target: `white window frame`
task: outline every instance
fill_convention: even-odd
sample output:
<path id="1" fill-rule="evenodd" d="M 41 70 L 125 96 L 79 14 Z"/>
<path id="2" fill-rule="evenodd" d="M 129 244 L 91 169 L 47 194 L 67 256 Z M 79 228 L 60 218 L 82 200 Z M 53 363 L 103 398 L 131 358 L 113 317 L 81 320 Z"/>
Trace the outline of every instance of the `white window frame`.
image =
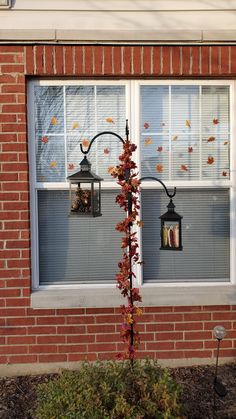
<path id="1" fill-rule="evenodd" d="M 34 129 L 35 124 L 33 112 L 34 106 L 34 99 L 33 90 L 35 85 L 45 86 L 74 85 L 124 85 L 126 89 L 126 116 L 129 120 L 130 130 L 130 139 L 138 146 L 134 157 L 139 167 L 141 162 L 139 141 L 140 135 L 140 85 L 226 85 L 230 87 L 230 163 L 231 171 L 229 180 L 179 181 L 165 181 L 166 186 L 171 189 L 175 186 L 182 189 L 195 188 L 230 188 L 230 282 L 184 282 L 168 283 L 164 282 L 150 283 L 142 283 L 142 266 L 138 265 L 136 272 L 137 277 L 133 286 L 141 287 L 141 294 L 147 297 L 146 305 L 183 305 L 189 295 L 194 298 L 190 305 L 204 304 L 204 295 L 209 301 L 209 294 L 212 298 L 212 304 L 223 304 L 222 295 L 225 299 L 225 303 L 232 300 L 236 304 L 236 265 L 235 261 L 236 251 L 236 221 L 234 216 L 236 209 L 236 184 L 235 180 L 236 158 L 236 147 L 233 140 L 233 134 L 236 128 L 234 115 L 235 111 L 236 82 L 229 80 L 82 80 L 46 79 L 48 80 L 31 80 L 28 84 L 28 109 L 29 143 L 30 185 L 31 229 L 32 286 L 32 306 L 39 307 L 66 307 L 118 305 L 124 301 L 119 296 L 119 291 L 115 292 L 116 285 L 114 277 L 114 284 L 82 284 L 40 285 L 39 278 L 38 223 L 37 190 L 66 190 L 70 187 L 67 182 L 36 182 L 36 161 Z M 156 182 L 147 181 L 142 183 L 141 189 L 159 189 L 162 187 Z M 116 181 L 104 181 L 101 188 L 105 190 L 117 189 Z M 141 229 L 137 230 L 140 249 L 140 254 L 142 259 Z M 93 292 L 96 288 L 96 296 Z"/>

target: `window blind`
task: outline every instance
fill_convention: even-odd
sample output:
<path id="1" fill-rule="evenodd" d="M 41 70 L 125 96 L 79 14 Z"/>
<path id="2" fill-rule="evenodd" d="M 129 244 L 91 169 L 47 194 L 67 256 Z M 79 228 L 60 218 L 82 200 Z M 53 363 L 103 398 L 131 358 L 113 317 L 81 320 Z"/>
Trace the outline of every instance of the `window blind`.
<path id="1" fill-rule="evenodd" d="M 69 206 L 68 203 L 68 191 L 54 191 L 38 190 L 38 197 L 39 260 L 40 284 L 83 283 L 115 283 L 115 275 L 118 270 L 118 262 L 121 257 L 120 241 L 121 237 L 119 233 L 115 230 L 115 226 L 123 215 L 120 208 L 115 202 L 115 197 L 118 192 L 110 191 L 102 192 L 102 217 L 94 218 L 72 218 L 68 217 Z"/>
<path id="2" fill-rule="evenodd" d="M 142 242 L 143 254 L 143 262 L 144 282 L 160 282 L 164 281 L 168 282 L 185 281 L 229 281 L 230 273 L 230 246 L 229 189 L 192 189 L 182 190 L 178 189 L 175 197 L 173 201 L 176 206 L 176 212 L 184 216 L 182 229 L 183 233 L 183 251 L 177 252 L 163 251 L 159 250 L 160 246 L 160 224 L 159 215 L 163 214 L 169 201 L 164 192 L 155 190 L 142 190 L 141 198 L 142 206 L 142 220 L 144 221 Z"/>

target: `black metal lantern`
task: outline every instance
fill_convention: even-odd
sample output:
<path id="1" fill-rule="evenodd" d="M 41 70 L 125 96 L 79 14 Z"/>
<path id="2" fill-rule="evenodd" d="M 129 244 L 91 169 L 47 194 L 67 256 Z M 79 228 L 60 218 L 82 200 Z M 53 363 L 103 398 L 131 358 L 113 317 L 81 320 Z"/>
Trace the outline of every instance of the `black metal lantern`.
<path id="1" fill-rule="evenodd" d="M 69 176 L 67 178 L 70 184 L 69 195 L 69 203 L 70 207 L 69 214 L 71 216 L 78 216 L 82 217 L 86 216 L 91 217 L 96 217 L 101 216 L 101 182 L 103 179 L 92 172 L 91 171 L 91 164 L 85 155 L 83 159 L 80 164 L 80 170 Z"/>
<path id="2" fill-rule="evenodd" d="M 175 212 L 175 206 L 171 198 L 169 204 L 167 205 L 168 211 L 164 214 L 159 217 L 161 220 L 161 245 L 160 250 L 170 250 L 177 251 L 183 249 L 182 244 L 182 229 L 181 224 L 182 216 L 181 216 Z"/>

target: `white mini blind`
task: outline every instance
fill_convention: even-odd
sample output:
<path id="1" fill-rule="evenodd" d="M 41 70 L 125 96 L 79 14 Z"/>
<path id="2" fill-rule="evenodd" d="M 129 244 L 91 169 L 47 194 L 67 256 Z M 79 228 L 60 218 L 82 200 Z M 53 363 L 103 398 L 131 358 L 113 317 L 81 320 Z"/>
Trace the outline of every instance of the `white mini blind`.
<path id="1" fill-rule="evenodd" d="M 176 212 L 183 215 L 183 251 L 166 251 L 160 250 L 160 224 L 159 215 L 166 212 L 166 207 L 169 201 L 164 191 L 142 190 L 142 217 L 144 224 L 142 229 L 143 266 L 144 282 L 174 282 L 179 281 L 183 282 L 200 281 L 230 281 L 230 234 L 229 193 L 229 189 L 190 189 L 184 190 L 178 189 L 177 193 L 173 201 L 176 206 Z"/>
<path id="2" fill-rule="evenodd" d="M 121 236 L 115 229 L 116 222 L 121 219 L 123 215 L 121 210 L 115 202 L 115 197 L 118 193 L 114 191 L 102 192 L 102 217 L 94 218 L 77 218 L 68 217 L 68 191 L 60 191 L 38 190 L 38 212 L 39 248 L 39 262 L 40 284 L 84 283 L 115 283 L 115 275 L 118 269 L 118 262 L 121 257 L 121 253 L 120 244 Z"/>

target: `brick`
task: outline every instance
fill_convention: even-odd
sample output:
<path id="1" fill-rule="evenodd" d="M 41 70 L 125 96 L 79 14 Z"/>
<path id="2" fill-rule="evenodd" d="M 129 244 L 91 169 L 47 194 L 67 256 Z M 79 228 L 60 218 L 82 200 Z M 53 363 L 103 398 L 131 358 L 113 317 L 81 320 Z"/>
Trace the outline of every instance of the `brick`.
<path id="1" fill-rule="evenodd" d="M 109 325 L 105 324 L 103 325 L 88 325 L 87 328 L 87 333 L 114 333 L 116 329 L 115 326 L 116 325 Z"/>
<path id="2" fill-rule="evenodd" d="M 220 72 L 220 47 L 216 46 L 211 46 L 210 49 L 210 54 L 211 70 L 211 74 L 216 75 L 218 75 Z"/>
<path id="3" fill-rule="evenodd" d="M 169 313 L 171 314 L 155 314 L 154 317 L 154 321 L 159 322 L 175 322 L 182 321 L 183 317 L 183 315 L 181 314 Z M 143 315 L 142 318 L 143 320 Z"/>
<path id="4" fill-rule="evenodd" d="M 3 74 L 6 73 L 24 73 L 24 65 L 16 64 L 9 64 L 3 65 L 2 63 L 1 67 L 1 71 Z"/>
<path id="5" fill-rule="evenodd" d="M 5 172 L 12 172 L 27 171 L 28 165 L 29 164 L 23 163 L 4 163 L 6 164 L 2 164 L 2 170 Z M 7 183 L 7 186 L 9 186 L 9 190 L 14 190 L 14 185 L 16 188 L 16 185 L 12 184 L 12 187 L 10 183 Z M 24 189 L 22 184 L 21 189 L 22 190 Z M 26 188 L 25 190 L 27 190 Z M 18 188 L 18 185 L 17 186 Z M 10 188 L 11 186 L 11 189 Z"/>
<path id="6" fill-rule="evenodd" d="M 210 305 L 212 306 L 207 306 L 202 308 L 204 312 L 205 311 L 210 311 L 208 312 L 217 311 L 230 311 L 230 306 L 228 305 Z"/>
<path id="7" fill-rule="evenodd" d="M 2 184 L 3 188 L 3 191 L 14 191 L 16 189 L 16 185 L 14 183 L 10 183 L 6 182 Z M 17 185 L 17 190 L 20 191 L 27 191 L 29 189 L 29 185 L 28 182 L 18 182 Z"/>
<path id="8" fill-rule="evenodd" d="M 124 75 L 126 76 L 130 76 L 132 72 L 131 63 L 131 47 L 127 46 L 121 48 L 123 48 L 123 63 Z"/>
<path id="9" fill-rule="evenodd" d="M 0 141 L 1 143 L 5 142 L 9 143 L 7 142 L 13 142 L 17 141 L 17 135 L 12 133 L 11 134 L 3 133 L 5 134 L 0 133 Z"/>
<path id="10" fill-rule="evenodd" d="M 160 75 L 162 70 L 162 52 L 161 47 L 157 46 L 154 46 L 153 51 L 153 75 Z"/>
<path id="11" fill-rule="evenodd" d="M 29 203 L 27 202 L 7 202 L 3 204 L 3 210 L 13 210 L 17 211 L 30 209 L 29 208 Z"/>
<path id="12" fill-rule="evenodd" d="M 114 46 L 113 54 L 114 66 L 114 74 L 117 75 L 121 75 L 122 73 L 122 69 L 123 65 L 122 60 L 122 47 L 118 46 Z"/>
<path id="13" fill-rule="evenodd" d="M 68 354 L 68 360 L 69 362 L 84 361 L 93 361 L 97 360 L 97 355 L 95 354 L 90 353 L 88 354 L 86 353 L 82 354 L 78 354 L 70 353 L 72 354 Z"/>
<path id="14" fill-rule="evenodd" d="M 179 76 L 181 73 L 181 65 L 180 56 L 181 52 L 180 47 L 174 46 L 172 48 L 172 66 L 171 73 L 176 76 Z"/>
<path id="15" fill-rule="evenodd" d="M 4 84 L 2 87 L 2 93 L 25 93 L 25 84 Z M 12 117 L 14 116 L 13 114 Z"/>
<path id="16" fill-rule="evenodd" d="M 121 310 L 120 308 L 116 309 L 112 308 L 107 308 L 103 307 L 105 308 L 86 308 L 86 314 L 113 314 L 117 311 L 114 310 L 119 310 L 119 314 Z M 66 311 L 68 315 L 69 314 L 84 314 L 84 309 L 67 309 Z M 79 312 L 79 310 L 81 310 L 81 312 Z M 65 312 L 64 314 L 66 314 Z M 78 310 L 78 313 L 77 312 Z"/>
<path id="17" fill-rule="evenodd" d="M 16 318 L 12 317 L 6 319 L 7 326 L 24 326 L 33 325 L 35 324 L 35 320 L 36 319 L 28 317 L 30 318 L 25 317 L 19 318 L 20 317 Z"/>
<path id="18" fill-rule="evenodd" d="M 141 47 L 139 46 L 136 46 L 132 47 L 132 61 L 133 59 L 132 68 L 132 74 L 137 75 L 135 76 L 140 76 L 141 70 Z"/>
<path id="19" fill-rule="evenodd" d="M 51 316 L 55 315 L 55 310 L 53 309 L 39 309 L 27 308 L 27 315 L 30 316 Z"/>
<path id="20" fill-rule="evenodd" d="M 156 341 L 167 340 L 165 341 L 172 340 L 183 340 L 183 333 L 181 332 L 162 332 L 160 333 L 156 333 L 155 335 L 155 339 Z"/>
<path id="21" fill-rule="evenodd" d="M 13 241 L 7 241 L 6 243 L 6 247 L 7 249 L 24 248 L 28 248 L 30 244 L 29 240 L 15 240 Z"/>
<path id="22" fill-rule="evenodd" d="M 85 333 L 85 326 L 58 326 L 57 329 L 57 333 L 60 334 L 78 334 Z"/>
<path id="23" fill-rule="evenodd" d="M 180 323 L 176 323 L 175 326 L 175 330 L 180 330 L 184 331 L 187 330 L 202 330 L 203 328 L 203 323 L 199 322 L 192 322 L 188 323 L 182 322 Z"/>
<path id="24" fill-rule="evenodd" d="M 191 47 L 191 49 L 192 65 L 192 69 L 191 74 L 194 75 L 199 76 L 200 70 L 200 48 L 196 46 L 195 46 Z"/>
<path id="25" fill-rule="evenodd" d="M 177 342 L 175 343 L 176 347 L 176 349 L 202 349 L 203 347 L 203 342 L 201 341 L 186 341 L 184 342 Z"/>
<path id="26" fill-rule="evenodd" d="M 91 343 L 95 342 L 95 335 L 85 334 L 83 335 L 71 335 L 67 336 L 67 343 Z M 103 335 L 99 335 L 96 337 L 101 336 Z"/>
<path id="27" fill-rule="evenodd" d="M 21 290 L 20 289 L 16 289 L 12 288 L 13 289 L 8 290 L 10 289 L 0 289 L 0 298 L 13 297 L 15 297 L 20 296 L 21 292 Z"/>
<path id="28" fill-rule="evenodd" d="M 8 104 L 9 102 L 9 104 L 14 103 L 16 103 L 16 95 L 14 94 L 0 94 L 0 103 Z M 1 127 L 3 128 L 6 126 L 4 125 Z"/>
<path id="29" fill-rule="evenodd" d="M 59 345 L 58 347 L 58 351 L 59 353 L 63 353 L 80 352 L 86 352 L 87 350 L 87 346 L 84 344 L 77 345 L 79 344 L 75 345 Z"/>
<path id="30" fill-rule="evenodd" d="M 7 114 L 4 114 L 0 115 L 0 121 L 1 123 L 10 122 L 16 122 L 16 115 Z M 8 86 L 3 86 L 6 87 Z M 5 151 L 4 149 L 3 151 Z"/>
<path id="31" fill-rule="evenodd" d="M 155 353 L 156 359 L 180 359 L 184 358 L 184 352 L 182 351 L 174 351 L 162 352 L 158 351 Z"/>
<path id="32" fill-rule="evenodd" d="M 112 75 L 113 70 L 112 67 L 113 62 L 112 64 L 113 47 L 109 46 L 104 46 L 104 75 Z"/>
<path id="33" fill-rule="evenodd" d="M 45 71 L 47 75 L 53 75 L 54 73 L 54 47 L 50 45 L 45 45 Z"/>
<path id="34" fill-rule="evenodd" d="M 17 181 L 18 179 L 18 174 L 16 173 L 0 173 L 0 181 Z M 15 199 L 13 198 L 14 196 L 16 201 L 17 200 L 19 199 L 19 194 L 17 193 L 12 193 L 12 198 L 11 196 L 10 200 Z M 6 193 L 2 193 L 1 196 L 2 197 L 1 199 L 2 201 L 4 197 L 5 199 Z M 7 200 L 6 198 L 5 200 Z M 2 146 L 3 148 L 3 145 Z"/>
<path id="35" fill-rule="evenodd" d="M 189 350 L 183 352 L 183 358 L 211 358 L 212 356 L 212 351 L 201 350 L 197 350 L 193 351 Z"/>
<path id="36" fill-rule="evenodd" d="M 14 133 L 15 132 L 26 132 L 26 124 L 21 124 L 14 123 L 10 124 L 3 124 L 2 128 L 2 132 L 10 132 L 8 133 L 12 132 Z"/>
<path id="37" fill-rule="evenodd" d="M 199 340 L 212 339 L 212 332 L 205 331 L 201 331 L 199 332 L 185 332 L 184 336 L 185 338 L 185 340 Z"/>
<path id="38" fill-rule="evenodd" d="M 19 277 L 21 273 L 20 270 L 13 270 L 5 269 L 3 270 L 4 269 L 0 270 L 0 278 L 6 279 L 7 278 L 17 278 Z"/>
<path id="39" fill-rule="evenodd" d="M 10 308 L 12 309 L 7 308 L 4 308 L 0 309 L 0 316 L 6 317 L 11 316 L 24 316 L 26 315 L 26 311 L 25 308 Z"/>
<path id="40" fill-rule="evenodd" d="M 72 46 L 65 46 L 64 48 L 65 66 L 65 74 L 68 76 L 73 74 L 73 63 Z"/>
<path id="41" fill-rule="evenodd" d="M 36 320 L 37 324 L 40 325 L 56 325 L 60 324 L 61 325 L 65 323 L 65 317 L 53 317 L 45 316 L 43 317 L 38 317 Z"/>
<path id="42" fill-rule="evenodd" d="M 164 350 L 173 350 L 174 348 L 174 342 L 157 342 L 149 343 L 150 342 L 146 343 L 146 349 L 149 350 L 159 350 L 157 351 Z"/>
<path id="43" fill-rule="evenodd" d="M 75 46 L 75 74 L 77 75 L 81 75 L 83 74 L 84 62 L 83 51 L 83 47 L 81 46 Z"/>
<path id="44" fill-rule="evenodd" d="M 30 354 L 35 353 L 41 354 L 42 353 L 56 353 L 57 351 L 57 346 L 53 345 L 32 345 L 30 346 L 29 347 L 29 352 Z"/>
<path id="45" fill-rule="evenodd" d="M 11 230 L 16 230 L 20 229 L 20 230 L 24 229 L 28 229 L 30 228 L 29 223 L 29 221 L 7 221 L 9 222 L 5 222 L 5 228 Z M 17 257 L 19 256 L 12 256 L 12 258 Z"/>
<path id="46" fill-rule="evenodd" d="M 26 307 L 30 305 L 30 299 L 28 298 L 8 298 L 6 301 L 6 306 L 9 307 L 20 306 L 24 306 Z"/>
<path id="47" fill-rule="evenodd" d="M 28 347 L 26 346 L 21 345 L 19 346 L 13 345 L 15 346 L 6 346 L 0 347 L 0 354 L 6 355 L 15 354 L 23 354 L 27 353 L 27 351 Z"/>
<path id="48" fill-rule="evenodd" d="M 202 75 L 209 75 L 210 73 L 210 60 L 209 47 L 207 46 L 203 46 L 205 47 L 201 47 L 201 65 Z"/>
<path id="49" fill-rule="evenodd" d="M 174 324 L 169 323 L 157 324 L 159 323 L 155 323 L 153 324 L 146 324 L 146 331 L 150 332 L 155 331 L 173 331 L 174 329 Z"/>
<path id="50" fill-rule="evenodd" d="M 5 84 L 16 83 L 17 81 L 16 76 L 15 76 L 11 74 L 0 74 L 0 82 L 1 84 Z"/>
<path id="51" fill-rule="evenodd" d="M 120 323 L 121 319 L 121 316 L 119 315 L 110 315 L 112 316 L 106 315 L 101 315 L 96 317 L 96 323 Z"/>
<path id="52" fill-rule="evenodd" d="M 0 364 L 7 364 L 7 357 L 5 356 L 0 356 Z"/>
<path id="53" fill-rule="evenodd" d="M 1 240 L 6 239 L 18 239 L 19 237 L 19 232 L 17 231 L 0 231 L 0 238 Z M 5 209 L 7 209 L 6 207 Z"/>
<path id="54" fill-rule="evenodd" d="M 55 48 L 55 74 L 60 75 L 64 74 L 63 73 L 64 65 L 63 50 L 63 46 L 59 45 L 58 44 Z"/>
<path id="55" fill-rule="evenodd" d="M 30 267 L 30 261 L 26 259 L 17 259 L 13 260 L 8 260 L 7 263 L 8 268 L 14 268 L 16 267 L 21 268 Z"/>
<path id="56" fill-rule="evenodd" d="M 182 316 L 184 316 L 184 321 L 196 321 L 207 320 L 211 320 L 211 314 L 209 313 L 201 313 L 195 312 L 197 313 L 186 313 Z"/>
<path id="57" fill-rule="evenodd" d="M 190 75 L 190 47 L 188 46 L 183 46 L 182 49 L 182 74 L 185 75 Z"/>
<path id="58" fill-rule="evenodd" d="M 20 288 L 26 287 L 30 287 L 31 283 L 29 279 L 25 279 L 22 278 L 18 279 L 7 279 L 7 285 L 8 289 L 10 287 L 22 287 Z M 11 261 L 14 262 L 14 260 Z"/>
<path id="59" fill-rule="evenodd" d="M 142 54 L 143 62 L 143 74 L 149 76 L 147 75 L 151 75 L 151 57 L 152 47 L 148 46 L 144 46 L 143 49 L 143 56 Z"/>
<path id="60" fill-rule="evenodd" d="M 220 356 L 223 358 L 224 357 L 235 357 L 236 355 L 236 349 L 222 349 L 220 352 Z M 216 355 L 216 351 L 214 351 L 214 358 Z"/>
<path id="61" fill-rule="evenodd" d="M 93 57 L 94 63 L 93 70 L 94 74 L 98 75 L 102 75 L 103 70 L 103 48 L 100 46 L 95 46 L 93 50 Z"/>
<path id="62" fill-rule="evenodd" d="M 60 344 L 65 343 L 66 339 L 65 336 L 56 336 L 58 335 L 52 336 L 48 336 L 49 335 L 45 336 L 38 336 L 37 339 L 37 344 Z"/>
<path id="63" fill-rule="evenodd" d="M 215 349 L 217 348 L 217 344 L 216 340 L 213 340 L 209 341 L 204 341 L 204 347 L 207 349 Z M 233 344 L 232 346 L 232 341 L 230 340 L 225 340 L 221 341 L 220 349 L 221 348 L 232 348 Z"/>
<path id="64" fill-rule="evenodd" d="M 165 46 L 163 47 L 162 48 L 162 52 L 161 69 L 163 71 L 161 71 L 163 75 L 168 76 L 171 74 L 170 63 L 170 48 Z"/>
<path id="65" fill-rule="evenodd" d="M 87 75 L 91 75 L 93 72 L 93 53 L 92 46 L 86 46 L 85 50 L 85 74 Z"/>
<path id="66" fill-rule="evenodd" d="M 38 360 L 39 358 L 39 362 L 66 362 L 67 360 L 67 356 L 64 354 L 48 354 L 46 355 L 39 355 Z"/>
<path id="67" fill-rule="evenodd" d="M 218 320 L 222 321 L 227 320 L 236 320 L 236 312 L 217 312 L 212 314 L 213 320 Z"/>
<path id="68" fill-rule="evenodd" d="M 116 351 L 116 345 L 111 343 L 102 343 L 100 344 L 88 344 L 88 352 L 103 352 Z"/>
<path id="69" fill-rule="evenodd" d="M 94 323 L 95 317 L 93 316 L 67 316 L 67 320 L 66 318 L 67 324 L 92 324 Z"/>
<path id="70" fill-rule="evenodd" d="M 3 327 L 5 328 L 0 328 L 0 335 L 26 335 L 26 332 L 28 330 L 24 327 Z"/>
<path id="71" fill-rule="evenodd" d="M 97 343 L 106 342 L 120 342 L 120 334 L 116 333 L 117 334 L 113 334 L 109 333 L 110 334 L 98 334 L 96 337 L 96 341 Z"/>
<path id="72" fill-rule="evenodd" d="M 44 46 L 42 45 L 38 45 L 35 47 L 35 51 L 36 69 L 36 74 L 39 75 L 43 75 L 44 73 Z"/>
<path id="73" fill-rule="evenodd" d="M 23 345 L 30 344 L 35 344 L 36 342 L 36 337 L 34 336 L 9 336 L 11 337 L 7 337 L 7 344 L 10 345 L 16 345 L 25 344 Z"/>
<path id="74" fill-rule="evenodd" d="M 9 356 L 8 359 L 8 363 L 11 364 L 31 363 L 36 363 L 37 361 L 37 357 L 36 355 L 32 355 L 26 354 L 28 355 L 13 356 Z"/>

